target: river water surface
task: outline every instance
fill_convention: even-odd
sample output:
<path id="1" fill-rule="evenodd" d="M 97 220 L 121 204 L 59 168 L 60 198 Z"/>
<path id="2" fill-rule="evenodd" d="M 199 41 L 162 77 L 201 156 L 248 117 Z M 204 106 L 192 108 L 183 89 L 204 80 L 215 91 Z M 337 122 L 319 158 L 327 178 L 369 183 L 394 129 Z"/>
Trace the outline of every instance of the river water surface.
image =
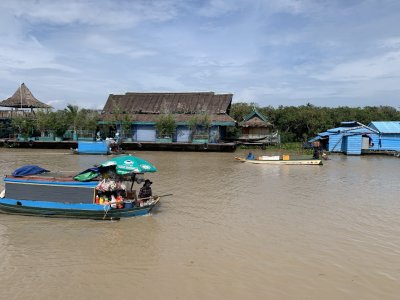
<path id="1" fill-rule="evenodd" d="M 0 215 L 0 299 L 281 299 L 400 299 L 400 159 L 386 156 L 365 156 L 359 157 L 333 156 L 321 166 L 275 166 L 243 164 L 232 160 L 235 155 L 246 154 L 240 152 L 234 153 L 142 152 L 132 153 L 154 163 L 160 172 L 146 176 L 153 180 L 153 192 L 159 194 L 173 193 L 172 197 L 165 197 L 151 215 L 111 222 Z M 26 164 L 36 164 L 51 170 L 74 174 L 109 158 L 104 156 L 71 155 L 64 150 L 42 150 L 0 149 L 1 177 Z"/>

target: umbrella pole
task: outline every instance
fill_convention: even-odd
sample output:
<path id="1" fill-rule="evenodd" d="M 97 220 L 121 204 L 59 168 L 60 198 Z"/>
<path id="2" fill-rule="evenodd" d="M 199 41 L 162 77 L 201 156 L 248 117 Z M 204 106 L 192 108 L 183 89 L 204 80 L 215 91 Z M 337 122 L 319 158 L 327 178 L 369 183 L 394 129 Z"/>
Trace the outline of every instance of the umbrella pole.
<path id="1" fill-rule="evenodd" d="M 136 175 L 135 173 L 131 176 L 132 182 L 130 190 L 132 191 L 133 186 L 134 184 L 134 182 Z"/>

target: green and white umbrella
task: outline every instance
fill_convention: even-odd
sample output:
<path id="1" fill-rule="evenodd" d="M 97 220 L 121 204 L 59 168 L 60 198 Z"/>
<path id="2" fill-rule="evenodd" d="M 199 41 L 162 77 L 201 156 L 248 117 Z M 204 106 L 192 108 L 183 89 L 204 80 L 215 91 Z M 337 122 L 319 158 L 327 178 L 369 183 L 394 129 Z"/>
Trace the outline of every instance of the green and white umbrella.
<path id="1" fill-rule="evenodd" d="M 157 172 L 157 168 L 149 162 L 141 158 L 133 156 L 127 155 L 129 156 L 119 156 L 105 162 L 100 165 L 102 167 L 106 167 L 115 166 L 116 172 L 117 174 L 122 175 L 133 173 L 138 173 Z"/>

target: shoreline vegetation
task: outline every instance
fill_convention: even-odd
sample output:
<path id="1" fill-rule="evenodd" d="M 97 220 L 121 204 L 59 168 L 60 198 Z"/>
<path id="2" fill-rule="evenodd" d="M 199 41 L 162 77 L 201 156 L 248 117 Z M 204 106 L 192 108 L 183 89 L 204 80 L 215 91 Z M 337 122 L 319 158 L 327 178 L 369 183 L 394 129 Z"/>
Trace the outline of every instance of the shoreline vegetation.
<path id="1" fill-rule="evenodd" d="M 276 108 L 270 106 L 262 107 L 255 103 L 240 102 L 233 103 L 228 114 L 237 122 L 236 126 L 227 127 L 226 137 L 238 138 L 242 130 L 238 125 L 242 122 L 245 116 L 252 112 L 255 108 L 267 117 L 268 121 L 272 124 L 273 130 L 279 132 L 281 144 L 274 146 L 267 145 L 267 150 L 278 151 L 282 150 L 295 152 L 308 153 L 302 146 L 305 142 L 319 133 L 338 126 L 344 121 L 357 121 L 363 124 L 368 124 L 373 121 L 393 121 L 400 120 L 400 111 L 393 107 L 387 106 L 345 107 L 318 107 L 309 103 L 299 106 L 280 106 Z M 85 109 L 78 106 L 69 105 L 64 109 L 55 111 L 47 110 L 39 110 L 34 112 L 18 111 L 9 119 L 4 118 L 0 119 L 0 139 L 16 140 L 59 141 L 95 140 L 96 134 L 100 126 L 101 115 L 100 111 Z M 116 110 L 113 121 L 115 131 L 117 127 L 121 130 L 121 138 L 129 140 L 132 128 L 128 128 L 127 124 L 132 125 L 134 121 L 129 119 L 129 115 L 120 113 Z M 158 134 L 167 131 L 170 136 L 172 123 L 175 127 L 175 120 L 168 120 L 168 122 L 158 122 L 156 126 Z M 107 137 L 114 137 L 109 128 L 104 133 L 103 139 Z M 240 146 L 238 148 L 250 149 L 250 147 Z"/>
<path id="2" fill-rule="evenodd" d="M 304 143 L 309 139 L 331 128 L 335 128 L 340 126 L 341 122 L 348 121 L 355 121 L 367 125 L 373 121 L 400 121 L 400 110 L 390 106 L 376 106 L 354 107 L 343 106 L 335 107 L 321 107 L 313 105 L 309 103 L 299 106 L 280 106 L 276 108 L 271 106 L 262 107 L 255 103 L 240 102 L 232 104 L 230 112 L 230 116 L 239 122 L 255 108 L 266 117 L 273 126 L 274 130 L 278 131 L 281 137 L 281 143 L 299 142 Z"/>
<path id="3" fill-rule="evenodd" d="M 247 146 L 241 145 L 237 148 L 243 150 L 247 150 L 252 153 L 256 156 L 260 154 L 265 155 L 288 155 L 292 156 L 296 158 L 308 158 L 312 157 L 313 153 L 313 148 L 304 148 L 302 143 L 298 142 L 289 142 L 287 143 L 283 143 L 276 145 L 267 145 L 264 150 L 258 146 Z"/>

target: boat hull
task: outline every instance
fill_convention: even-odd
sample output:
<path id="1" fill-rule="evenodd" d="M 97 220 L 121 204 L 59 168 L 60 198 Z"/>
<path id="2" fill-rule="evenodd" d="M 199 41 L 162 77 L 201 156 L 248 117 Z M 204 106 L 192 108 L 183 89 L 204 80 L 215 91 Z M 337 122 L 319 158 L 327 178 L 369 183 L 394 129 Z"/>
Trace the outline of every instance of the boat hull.
<path id="1" fill-rule="evenodd" d="M 0 201 L 0 213 L 34 216 L 61 218 L 95 219 L 96 220 L 118 220 L 122 218 L 126 218 L 144 215 L 148 214 L 159 202 L 159 198 L 156 198 L 152 204 L 142 207 L 125 208 L 119 209 L 112 208 L 108 205 L 88 204 L 74 204 L 40 201 L 22 200 L 18 200 L 7 198 L 2 198 Z"/>
<path id="2" fill-rule="evenodd" d="M 289 160 L 258 160 L 256 159 L 252 160 L 248 160 L 244 158 L 236 157 L 235 158 L 236 160 L 241 162 L 254 164 L 258 164 L 279 165 L 323 165 L 322 160 L 314 159 L 309 159 Z"/>

